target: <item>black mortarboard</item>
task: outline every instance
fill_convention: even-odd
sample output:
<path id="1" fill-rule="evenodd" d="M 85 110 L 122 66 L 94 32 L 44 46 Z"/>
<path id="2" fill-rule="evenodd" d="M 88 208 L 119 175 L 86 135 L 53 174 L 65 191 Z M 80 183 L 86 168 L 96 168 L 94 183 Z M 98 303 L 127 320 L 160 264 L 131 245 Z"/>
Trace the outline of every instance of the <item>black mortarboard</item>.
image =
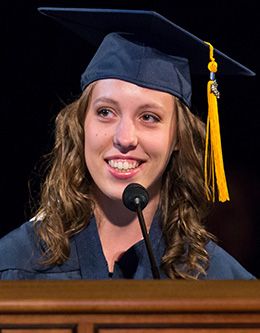
<path id="1" fill-rule="evenodd" d="M 256 75 L 251 70 L 214 48 L 216 62 L 213 53 L 213 47 L 157 13 L 151 11 L 100 9 L 70 8 L 45 8 L 39 8 L 40 12 L 55 19 L 80 35 L 90 43 L 98 47 L 97 51 L 82 76 L 81 83 L 83 89 L 92 82 L 100 79 L 111 78 L 121 79 L 145 87 L 171 93 L 181 99 L 186 105 L 191 106 L 191 81 L 190 74 L 205 74 L 210 70 L 210 80 L 208 86 L 208 93 L 209 109 L 206 139 L 205 170 L 205 180 L 207 196 L 210 181 L 214 193 L 215 174 L 218 188 L 220 201 L 229 200 L 223 164 L 216 98 L 219 97 L 215 80 L 215 74 L 218 64 L 221 74 L 230 75 Z M 210 173 L 212 180 L 208 180 L 207 164 L 210 164 Z M 212 155 L 208 157 L 209 146 Z"/>

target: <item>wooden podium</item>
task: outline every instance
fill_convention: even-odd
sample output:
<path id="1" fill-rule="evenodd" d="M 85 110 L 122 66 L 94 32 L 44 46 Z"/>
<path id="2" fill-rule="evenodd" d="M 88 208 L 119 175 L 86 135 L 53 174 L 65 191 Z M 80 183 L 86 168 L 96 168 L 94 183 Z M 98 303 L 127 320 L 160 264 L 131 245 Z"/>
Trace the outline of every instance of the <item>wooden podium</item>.
<path id="1" fill-rule="evenodd" d="M 193 333 L 218 333 L 253 333 L 260 332 L 260 281 L 152 281 L 111 280 L 110 281 L 0 281 L 0 333 L 133 333 L 153 333 L 157 332 L 170 333 Z"/>

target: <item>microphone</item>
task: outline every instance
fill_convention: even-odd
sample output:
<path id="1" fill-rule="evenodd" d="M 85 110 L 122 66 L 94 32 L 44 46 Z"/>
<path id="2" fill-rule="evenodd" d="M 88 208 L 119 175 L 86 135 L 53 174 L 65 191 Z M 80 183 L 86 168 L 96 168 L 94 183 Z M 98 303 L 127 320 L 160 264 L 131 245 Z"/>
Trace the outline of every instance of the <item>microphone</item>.
<path id="1" fill-rule="evenodd" d="M 125 189 L 122 197 L 124 205 L 130 210 L 136 212 L 138 206 L 139 204 L 142 211 L 147 205 L 149 200 L 149 195 L 146 189 L 141 185 L 137 183 L 130 183 Z"/>
<path id="2" fill-rule="evenodd" d="M 149 195 L 146 189 L 141 185 L 137 183 L 130 183 L 125 189 L 122 196 L 122 200 L 124 204 L 128 209 L 137 213 L 140 225 L 148 254 L 150 262 L 152 273 L 154 279 L 160 279 L 160 275 L 152 249 L 151 243 L 149 237 L 143 215 L 142 211 L 147 205 L 149 201 Z"/>

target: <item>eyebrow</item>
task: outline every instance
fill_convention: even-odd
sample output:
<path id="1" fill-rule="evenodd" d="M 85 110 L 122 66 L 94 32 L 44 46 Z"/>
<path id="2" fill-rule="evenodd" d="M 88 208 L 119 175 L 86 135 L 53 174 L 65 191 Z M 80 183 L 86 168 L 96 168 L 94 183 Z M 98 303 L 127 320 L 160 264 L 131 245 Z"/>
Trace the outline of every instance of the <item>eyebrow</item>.
<path id="1" fill-rule="evenodd" d="M 94 105 L 99 103 L 102 102 L 109 103 L 114 105 L 119 106 L 119 103 L 115 100 L 111 98 L 105 97 L 100 97 L 96 99 L 96 101 L 95 99 L 93 103 Z"/>
<path id="2" fill-rule="evenodd" d="M 153 102 L 150 103 L 147 103 L 140 106 L 140 109 L 150 109 L 148 108 L 155 109 L 161 109 L 161 110 L 165 108 L 161 105 Z"/>
<path id="3" fill-rule="evenodd" d="M 121 105 L 118 102 L 112 98 L 106 97 L 99 97 L 92 103 L 95 105 L 101 102 L 109 103 L 114 105 L 118 107 Z M 149 108 L 158 109 L 164 109 L 162 108 L 164 107 L 159 104 L 152 102 L 150 103 L 146 103 L 142 105 L 139 106 L 139 109 L 145 109 Z"/>

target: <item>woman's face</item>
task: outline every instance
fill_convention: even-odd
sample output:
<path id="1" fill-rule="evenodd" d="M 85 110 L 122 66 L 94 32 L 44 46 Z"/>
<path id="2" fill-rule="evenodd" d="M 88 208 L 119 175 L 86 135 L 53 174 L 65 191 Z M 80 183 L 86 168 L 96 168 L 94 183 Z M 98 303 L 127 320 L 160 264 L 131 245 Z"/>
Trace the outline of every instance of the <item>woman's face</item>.
<path id="1" fill-rule="evenodd" d="M 84 125 L 85 137 L 85 158 L 86 164 L 95 184 L 96 189 L 100 191 L 107 197 L 114 200 L 121 200 L 122 194 L 126 186 L 132 182 L 139 183 L 148 189 L 151 195 L 159 193 L 163 174 L 176 143 L 176 110 L 173 96 L 167 93 L 141 87 L 134 84 L 116 79 L 105 79 L 96 82 L 93 88 L 87 111 Z"/>

